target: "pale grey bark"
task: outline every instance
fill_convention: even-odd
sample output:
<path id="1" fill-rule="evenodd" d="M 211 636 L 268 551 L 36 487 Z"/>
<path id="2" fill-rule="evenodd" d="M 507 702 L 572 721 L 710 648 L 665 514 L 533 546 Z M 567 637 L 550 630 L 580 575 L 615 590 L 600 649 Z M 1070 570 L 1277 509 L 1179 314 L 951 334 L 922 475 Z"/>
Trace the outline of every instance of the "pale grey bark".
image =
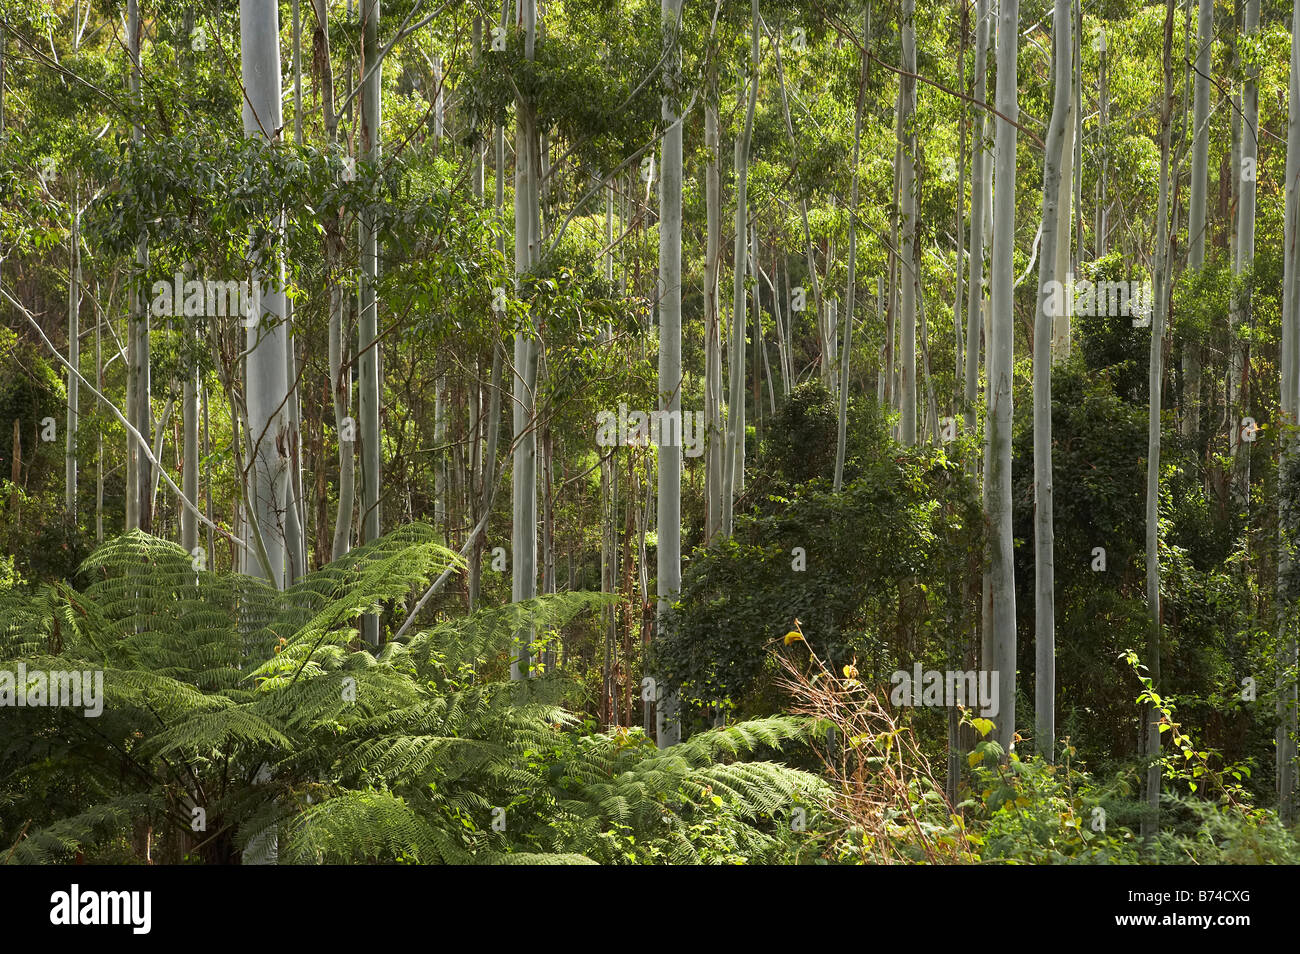
<path id="1" fill-rule="evenodd" d="M 677 73 L 677 55 L 669 51 L 660 114 L 666 128 L 661 147 L 659 243 L 659 312 L 660 318 L 658 384 L 660 410 L 680 422 L 682 410 L 681 244 L 682 226 L 683 129 L 674 77 Z M 659 633 L 663 633 L 668 612 L 681 587 L 681 486 L 682 452 L 680 434 L 670 434 L 666 441 L 661 424 L 658 453 L 657 566 L 657 604 Z M 656 742 L 662 748 L 681 740 L 677 693 L 657 693 Z M 666 51 L 679 49 L 678 33 L 683 0 L 661 0 L 662 26 Z"/>
<path id="2" fill-rule="evenodd" d="M 1097 173 L 1094 235 L 1095 257 L 1100 258 L 1107 254 L 1109 223 L 1107 185 L 1109 163 L 1106 143 L 1109 107 L 1107 36 L 1104 26 L 1098 30 L 1098 103 L 1097 134 L 1100 156 Z"/>
<path id="3" fill-rule="evenodd" d="M 731 536 L 734 524 L 734 505 L 744 486 L 745 436 L 745 405 L 747 304 L 744 286 L 748 227 L 747 183 L 749 155 L 757 97 L 759 50 L 759 13 L 757 0 L 752 0 L 751 56 L 747 90 L 748 99 L 742 131 L 735 144 L 734 155 L 736 186 L 732 334 L 728 357 L 728 376 L 729 390 L 726 457 L 724 471 L 722 534 Z M 747 84 L 742 84 L 742 98 Z"/>
<path id="4" fill-rule="evenodd" d="M 1042 217 L 1042 242 L 1034 332 L 1033 377 L 1035 612 L 1035 739 L 1037 755 L 1051 763 L 1055 757 L 1055 655 L 1053 483 L 1052 464 L 1051 375 L 1055 349 L 1055 321 L 1066 312 L 1066 341 L 1068 347 L 1068 312 L 1064 262 L 1059 250 L 1070 243 L 1066 166 L 1072 153 L 1073 117 L 1071 0 L 1055 0 L 1053 22 L 1055 80 L 1053 108 L 1045 142 Z"/>
<path id="5" fill-rule="evenodd" d="M 1054 261 L 1051 270 L 1055 279 L 1065 285 L 1072 274 L 1071 235 L 1072 214 L 1071 187 L 1074 176 L 1076 119 L 1078 112 L 1071 79 L 1067 83 L 1067 112 L 1064 122 L 1063 141 L 1058 153 L 1060 157 L 1059 190 L 1061 195 L 1056 202 L 1056 235 Z M 1073 295 L 1068 292 L 1060 297 L 1061 306 L 1052 323 L 1051 338 L 1051 361 L 1056 362 L 1068 359 L 1071 348 L 1071 326 Z M 1049 255 L 1044 232 L 1043 256 Z M 1067 16 L 1066 21 L 1072 23 L 1073 19 Z M 1071 56 L 1074 44 L 1070 42 Z"/>
<path id="6" fill-rule="evenodd" d="M 1258 146 L 1258 70 L 1248 62 L 1245 66 L 1246 79 L 1244 85 L 1241 108 L 1240 161 L 1234 170 L 1240 188 L 1237 212 L 1234 274 L 1239 280 L 1251 272 L 1254 260 Z M 1250 491 L 1250 465 L 1249 448 L 1243 448 L 1242 421 L 1246 414 L 1245 404 L 1248 399 L 1248 360 L 1246 344 L 1239 337 L 1241 324 L 1249 322 L 1251 309 L 1250 292 L 1254 280 L 1250 278 L 1239 296 L 1234 295 L 1229 313 L 1229 336 L 1230 340 L 1228 394 L 1232 425 L 1229 447 L 1233 462 L 1232 489 L 1239 506 L 1248 502 Z M 1259 33 L 1259 0 L 1244 0 L 1243 37 L 1250 38 Z"/>
<path id="7" fill-rule="evenodd" d="M 722 412 L 722 348 L 719 300 L 718 296 L 721 232 L 718 108 L 716 82 L 711 78 L 705 106 L 704 124 L 706 159 L 705 172 L 706 238 L 704 273 L 705 344 L 706 512 L 705 543 L 711 541 L 722 528 L 725 437 Z"/>
<path id="8" fill-rule="evenodd" d="M 79 177 L 75 172 L 71 175 L 68 307 L 68 361 L 73 368 L 80 368 L 80 323 L 79 319 L 82 275 L 81 270 L 79 190 Z M 79 422 L 79 384 L 77 375 L 69 371 L 67 377 L 67 401 L 65 435 L 65 517 L 74 526 L 77 518 L 77 496 L 78 464 L 77 449 Z"/>
<path id="9" fill-rule="evenodd" d="M 992 120 L 984 109 L 973 112 L 971 160 L 971 211 L 969 233 L 969 277 L 967 289 L 964 399 L 966 432 L 974 435 L 977 425 L 977 406 L 979 383 L 980 344 L 982 333 L 981 311 L 984 295 L 984 238 L 988 175 L 985 143 Z M 987 58 L 990 28 L 989 0 L 978 0 L 976 10 L 974 71 L 974 99 L 985 103 L 987 92 Z M 978 468 L 972 459 L 972 471 Z"/>
<path id="10" fill-rule="evenodd" d="M 1188 227 L 1188 270 L 1195 272 L 1204 266 L 1208 222 L 1207 209 L 1209 146 L 1210 82 L 1213 36 L 1213 0 L 1199 0 L 1196 53 L 1194 60 L 1192 150 Z M 1183 369 L 1184 384 L 1182 406 L 1183 433 L 1189 436 L 1199 432 L 1201 409 L 1201 359 L 1199 343 L 1184 342 Z"/>
<path id="11" fill-rule="evenodd" d="M 289 393 L 287 400 L 289 475 L 285 518 L 286 536 L 286 584 L 291 585 L 307 573 L 307 513 L 303 493 L 301 447 L 301 411 L 298 384 L 299 370 L 294 333 L 294 302 L 285 296 L 285 320 L 287 329 L 286 374 Z M 303 144 L 301 45 L 301 20 L 299 0 L 292 2 L 292 65 L 294 120 L 294 142 L 300 148 Z"/>
<path id="12" fill-rule="evenodd" d="M 149 308 L 140 278 L 131 281 L 128 327 L 128 416 L 133 426 L 147 441 L 152 433 L 149 316 Z M 152 484 L 152 474 L 150 464 L 139 445 L 128 438 L 128 455 L 126 529 L 151 530 L 152 521 L 149 507 Z M 131 61 L 130 88 L 132 99 L 138 103 L 142 97 L 141 24 L 138 0 L 127 0 L 127 32 L 128 50 Z M 141 237 L 136 244 L 135 262 L 138 275 L 144 275 L 148 267 L 148 245 Z M 132 128 L 132 141 L 139 143 L 143 136 L 143 128 L 137 121 Z"/>
<path id="13" fill-rule="evenodd" d="M 379 274 L 378 249 L 378 227 L 373 214 L 363 213 L 360 220 L 361 271 L 357 361 L 359 414 L 357 433 L 361 446 L 362 493 L 361 498 L 361 540 L 366 543 L 374 541 L 381 533 L 380 495 L 382 434 L 380 428 L 381 388 L 379 359 L 377 282 Z M 362 30 L 362 66 L 360 139 L 363 158 L 376 166 L 381 162 L 382 124 L 381 103 L 382 65 L 379 59 L 378 29 L 381 15 L 381 0 L 362 0 L 360 11 Z M 370 645 L 379 645 L 379 618 L 372 613 L 362 617 L 363 636 Z"/>
<path id="14" fill-rule="evenodd" d="M 198 501 L 198 473 L 199 445 L 198 438 L 199 416 L 199 380 L 197 369 L 192 366 L 187 371 L 183 384 L 182 405 L 182 425 L 183 435 L 182 458 L 182 493 L 192 501 Z M 182 506 L 180 515 L 181 529 L 181 546 L 192 554 L 199 545 L 197 514 Z M 187 331 L 187 338 L 193 335 Z"/>
<path id="15" fill-rule="evenodd" d="M 283 588 L 288 545 L 284 516 L 289 478 L 289 419 L 287 409 L 288 328 L 284 294 L 285 275 L 280 251 L 258 246 L 250 250 L 253 263 L 251 327 L 247 328 L 246 387 L 247 423 L 251 457 L 250 514 L 261 534 L 265 553 L 256 572 L 277 586 Z M 273 142 L 282 120 L 278 9 L 274 0 L 240 0 L 241 73 L 245 94 L 242 125 L 246 136 Z M 277 215 L 276 228 L 283 228 L 283 214 Z"/>
<path id="16" fill-rule="evenodd" d="M 808 214 L 807 200 L 801 197 L 799 202 L 807 268 L 812 288 L 817 320 L 819 353 L 821 357 L 821 378 L 828 391 L 834 391 L 835 384 L 830 357 L 834 345 L 828 340 L 820 283 Z M 780 38 L 768 31 L 774 53 L 778 84 L 781 95 L 784 122 L 788 139 L 793 147 L 796 143 L 794 129 L 789 106 L 789 97 L 785 79 L 780 47 Z"/>
<path id="17" fill-rule="evenodd" d="M 1018 109 L 1017 71 L 1019 0 L 1001 0 L 998 20 L 996 106 L 1003 118 L 995 118 L 996 137 L 994 166 L 993 241 L 990 260 L 991 296 L 988 351 L 987 427 L 989 448 L 987 466 L 987 521 L 989 533 L 989 624 L 984 629 L 984 668 L 999 673 L 994 739 L 1009 753 L 1013 748 L 1015 735 L 1016 621 L 1012 524 L 1011 458 L 1012 382 L 1014 355 L 1014 282 L 1013 259 L 1015 224 L 1016 152 Z"/>
<path id="18" fill-rule="evenodd" d="M 536 596 L 537 522 L 537 447 L 535 397 L 537 374 L 537 345 L 523 330 L 514 336 L 513 427 L 514 452 L 512 478 L 513 497 L 511 565 L 512 569 L 512 601 L 519 602 Z M 531 104 L 521 99 L 517 101 L 514 238 L 516 290 L 529 270 L 536 264 L 539 251 L 540 223 L 538 180 L 538 139 Z M 533 60 L 535 53 L 536 29 L 536 0 L 519 0 L 517 25 L 524 31 L 526 59 Z M 517 634 L 510 675 L 514 681 L 529 678 L 532 632 L 526 629 Z"/>
<path id="19" fill-rule="evenodd" d="M 920 278 L 916 271 L 917 253 L 917 210 L 916 191 L 917 136 L 915 128 L 916 96 L 915 0 L 902 0 L 901 25 L 902 60 L 899 81 L 899 129 L 903 152 L 899 169 L 901 249 L 900 284 L 901 361 L 899 405 L 900 411 L 899 439 L 905 446 L 917 443 L 916 320 L 916 302 Z"/>
<path id="20" fill-rule="evenodd" d="M 846 291 L 842 354 L 840 359 L 839 406 L 836 455 L 833 488 L 838 493 L 842 488 L 846 449 L 848 406 L 848 389 L 851 360 L 852 333 L 856 293 L 857 236 L 857 217 L 859 193 L 859 160 L 861 143 L 863 102 L 865 97 L 867 59 L 864 52 L 861 58 L 858 94 L 856 99 L 849 207 L 849 223 Z M 870 36 L 868 17 L 864 12 L 864 42 Z"/>
<path id="21" fill-rule="evenodd" d="M 1148 445 L 1145 507 L 1146 591 L 1148 610 L 1148 638 L 1145 664 L 1154 689 L 1160 691 L 1161 667 L 1160 651 L 1161 623 L 1159 546 L 1159 485 L 1161 450 L 1161 412 L 1163 380 L 1163 340 L 1172 268 L 1169 231 L 1171 130 L 1173 102 L 1172 44 L 1175 0 L 1166 0 L 1163 61 L 1164 87 L 1161 108 L 1161 160 L 1157 209 L 1155 264 L 1153 271 L 1154 304 L 1151 321 L 1149 385 Z M 1148 812 L 1142 823 L 1142 836 L 1151 838 L 1158 832 L 1162 769 L 1159 763 L 1161 738 L 1159 711 L 1149 702 L 1145 708 L 1146 735 L 1145 756 L 1149 761 L 1145 782 L 1145 796 Z"/>
<path id="22" fill-rule="evenodd" d="M 340 272 L 343 266 L 343 240 L 338 213 L 333 211 L 324 236 L 326 273 L 330 276 L 329 298 L 328 354 L 331 398 L 337 436 L 339 465 L 338 484 L 338 500 L 331 547 L 331 558 L 337 560 L 349 551 L 351 544 L 352 516 L 355 505 L 355 420 L 351 417 L 352 379 L 348 342 L 343 330 L 345 301 Z M 334 79 L 332 71 L 326 0 L 312 0 L 317 23 L 316 40 L 322 71 L 320 90 L 327 145 L 332 152 L 338 147 L 337 120 L 334 103 Z M 317 527 L 317 533 L 324 533 L 324 527 Z"/>

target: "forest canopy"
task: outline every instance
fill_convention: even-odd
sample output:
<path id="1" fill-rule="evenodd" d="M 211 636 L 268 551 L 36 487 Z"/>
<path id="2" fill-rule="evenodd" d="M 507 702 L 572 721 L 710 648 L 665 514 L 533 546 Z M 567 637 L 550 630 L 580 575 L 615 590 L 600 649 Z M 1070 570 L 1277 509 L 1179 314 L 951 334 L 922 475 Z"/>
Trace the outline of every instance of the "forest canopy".
<path id="1" fill-rule="evenodd" d="M 1300 625 L 1300 443 L 1300 0 L 711 0 L 195 0 L 0 0 L 0 859 L 6 864 L 1297 864 L 1297 630 Z"/>

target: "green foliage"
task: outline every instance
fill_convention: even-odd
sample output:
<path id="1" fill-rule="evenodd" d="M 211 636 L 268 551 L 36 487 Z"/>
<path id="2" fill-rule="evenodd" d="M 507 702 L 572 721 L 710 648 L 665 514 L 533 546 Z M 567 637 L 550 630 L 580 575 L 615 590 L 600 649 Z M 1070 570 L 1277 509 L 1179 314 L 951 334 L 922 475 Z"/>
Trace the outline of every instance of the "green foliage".
<path id="1" fill-rule="evenodd" d="M 0 593 L 0 673 L 41 670 L 103 671 L 104 710 L 98 719 L 59 707 L 0 709 L 0 826 L 16 840 L 7 858 L 16 862 L 65 860 L 74 850 L 98 859 L 146 819 L 171 860 L 229 861 L 275 838 L 282 862 L 650 861 L 699 862 L 776 859 L 788 843 L 777 819 L 796 798 L 817 797 L 823 788 L 816 777 L 747 756 L 798 744 L 806 732 L 799 721 L 780 717 L 732 726 L 662 751 L 637 734 L 590 735 L 577 718 L 548 699 L 558 687 L 503 681 L 514 631 L 523 626 L 558 628 L 601 599 L 588 593 L 560 594 L 452 620 L 374 651 L 357 642 L 356 618 L 376 604 L 406 597 L 446 566 L 450 556 L 428 529 L 415 524 L 359 549 L 280 594 L 254 578 L 197 572 L 179 547 L 135 532 L 104 545 L 81 568 L 85 586 L 46 585 L 31 595 Z M 206 813 L 205 826 L 194 829 L 195 808 Z"/>
<path id="2" fill-rule="evenodd" d="M 864 671 L 882 679 L 919 645 L 940 652 L 949 630 L 944 621 L 954 589 L 944 569 L 964 562 L 977 544 L 980 524 L 973 495 L 962 476 L 940 450 L 907 451 L 883 442 L 872 456 L 855 460 L 855 476 L 838 495 L 830 492 L 823 477 L 792 487 L 789 498 L 770 493 L 755 501 L 752 514 L 737 517 L 734 538 L 717 542 L 692 561 L 684 574 L 680 600 L 655 647 L 656 665 L 697 704 L 734 706 L 745 712 L 770 712 L 780 705 L 771 695 L 774 670 L 767 650 L 800 620 L 814 650 L 835 664 L 856 657 Z M 787 412 L 810 422 L 805 436 L 781 437 L 769 448 L 772 456 L 793 471 L 788 475 L 777 465 L 771 485 L 783 486 L 803 473 L 803 454 L 834 453 L 834 442 L 825 447 L 827 420 L 801 390 Z"/>

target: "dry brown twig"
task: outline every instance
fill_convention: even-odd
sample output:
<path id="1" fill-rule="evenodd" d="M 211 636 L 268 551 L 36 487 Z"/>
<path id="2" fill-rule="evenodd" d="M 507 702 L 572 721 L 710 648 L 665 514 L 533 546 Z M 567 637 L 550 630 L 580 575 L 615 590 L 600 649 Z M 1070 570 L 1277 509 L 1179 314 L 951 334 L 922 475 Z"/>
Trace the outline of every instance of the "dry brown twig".
<path id="1" fill-rule="evenodd" d="M 779 684 L 793 698 L 793 711 L 830 727 L 826 745 L 816 747 L 836 796 L 828 807 L 843 829 L 831 851 L 859 855 L 862 862 L 886 864 L 908 863 L 965 864 L 979 862 L 961 819 L 947 799 L 911 729 L 900 724 L 874 691 L 857 679 L 856 660 L 844 667 L 843 674 L 832 672 L 807 643 L 797 626 L 786 638 L 786 646 L 802 645 L 807 653 L 807 662 L 798 661 L 789 650 L 776 652 L 783 674 Z"/>

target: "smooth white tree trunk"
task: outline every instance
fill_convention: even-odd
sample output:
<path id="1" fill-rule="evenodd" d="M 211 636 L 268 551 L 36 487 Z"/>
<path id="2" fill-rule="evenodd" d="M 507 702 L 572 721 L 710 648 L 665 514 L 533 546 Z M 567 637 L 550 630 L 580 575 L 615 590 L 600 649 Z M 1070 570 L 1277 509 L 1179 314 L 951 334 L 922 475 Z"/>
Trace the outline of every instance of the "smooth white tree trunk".
<path id="1" fill-rule="evenodd" d="M 1013 257 L 1015 230 L 1016 158 L 1018 107 L 1017 71 L 1019 0 L 1001 0 L 998 21 L 996 107 L 1003 116 L 993 118 L 996 129 L 994 172 L 993 233 L 990 268 L 991 286 L 988 356 L 987 424 L 989 455 L 986 472 L 990 607 L 984 635 L 984 668 L 998 673 L 998 701 L 994 737 L 1007 753 L 1013 748 L 1015 732 L 1016 622 L 1012 523 L 1011 456 L 1014 343 L 1014 278 Z"/>
<path id="2" fill-rule="evenodd" d="M 1195 272 L 1204 266 L 1208 226 L 1207 207 L 1209 149 L 1210 82 L 1213 38 L 1213 0 L 1199 0 L 1196 51 L 1194 62 L 1192 149 L 1188 214 L 1188 270 Z M 1188 436 L 1196 434 L 1200 428 L 1201 357 L 1199 343 L 1184 342 L 1182 413 L 1183 433 Z"/>
<path id="3" fill-rule="evenodd" d="M 751 56 L 747 95 L 748 99 L 742 131 L 735 144 L 734 155 L 736 186 L 735 239 L 734 243 L 732 336 L 728 356 L 728 379 L 729 389 L 726 460 L 724 464 L 723 513 L 722 531 L 725 536 L 732 535 L 734 524 L 734 505 L 744 486 L 745 436 L 745 406 L 747 305 L 744 282 L 746 273 L 748 224 L 747 182 L 749 156 L 757 97 L 759 50 L 759 16 L 757 0 L 752 0 Z"/>
<path id="4" fill-rule="evenodd" d="M 1157 209 L 1155 262 L 1153 270 L 1154 304 L 1150 328 L 1148 443 L 1145 510 L 1146 592 L 1148 611 L 1148 637 L 1145 664 L 1155 690 L 1160 692 L 1161 666 L 1160 649 L 1161 621 L 1159 546 L 1159 484 L 1161 453 L 1161 413 L 1163 381 L 1163 342 L 1172 270 L 1169 229 L 1171 128 L 1173 103 L 1172 44 L 1175 0 L 1167 0 L 1164 33 L 1164 88 L 1161 111 L 1160 136 L 1161 160 Z M 1142 823 L 1143 837 L 1153 837 L 1158 830 L 1162 771 L 1159 761 L 1161 741 L 1159 714 L 1155 706 L 1148 703 L 1145 711 L 1147 728 L 1145 754 L 1149 762 L 1144 785 L 1148 812 Z"/>
<path id="5" fill-rule="evenodd" d="M 900 417 L 899 440 L 907 446 L 917 443 L 916 314 L 919 276 L 916 272 L 917 252 L 917 203 L 916 198 L 917 136 L 915 128 L 916 114 L 916 81 L 911 74 L 916 74 L 915 23 L 915 0 L 902 0 L 901 25 L 902 65 L 903 74 L 899 78 L 899 125 L 903 150 L 900 166 L 900 225 L 902 236 L 900 275 L 901 364 L 899 405 Z"/>
<path id="6" fill-rule="evenodd" d="M 285 583 L 286 539 L 285 513 L 290 461 L 288 454 L 289 418 L 287 410 L 288 325 L 286 319 L 283 263 L 278 250 L 262 247 L 252 249 L 252 309 L 247 317 L 252 326 L 247 328 L 246 359 L 247 423 L 251 457 L 250 499 L 266 552 L 266 562 L 254 561 L 254 570 L 280 588 Z M 240 0 L 241 74 L 246 96 L 243 107 L 244 135 L 272 142 L 282 123 L 282 98 L 277 4 L 272 0 Z M 284 227 L 282 213 L 276 227 Z"/>
<path id="7" fill-rule="evenodd" d="M 676 74 L 676 52 L 668 52 L 667 85 L 661 100 L 661 115 L 666 128 L 661 148 L 658 293 L 660 318 L 658 372 L 659 409 L 671 420 L 677 420 L 676 434 L 665 434 L 661 423 L 658 453 L 657 531 L 657 604 L 660 633 L 664 632 L 665 616 L 681 588 L 681 483 L 682 457 L 681 436 L 682 392 L 681 261 L 682 223 L 683 131 L 678 94 L 670 79 Z M 659 692 L 656 710 L 656 738 L 661 749 L 681 740 L 681 727 L 676 693 Z M 679 46 L 678 33 L 683 0 L 661 0 L 665 50 L 676 50 Z"/>
<path id="8" fill-rule="evenodd" d="M 1072 154 L 1072 31 L 1071 0 L 1055 0 L 1053 22 L 1055 79 L 1053 108 L 1045 142 L 1041 245 L 1033 350 L 1034 522 L 1035 582 L 1035 741 L 1037 754 L 1049 762 L 1054 761 L 1055 735 L 1055 640 L 1051 374 L 1054 356 L 1056 322 L 1064 312 L 1068 344 L 1068 315 L 1065 262 L 1059 251 L 1070 246 L 1068 177 L 1065 172 Z"/>
<path id="9" fill-rule="evenodd" d="M 376 540 L 381 534 L 380 494 L 382 433 L 380 429 L 381 387 L 376 284 L 379 276 L 378 247 L 378 226 L 372 214 L 362 214 L 360 224 L 361 271 L 357 358 L 359 414 L 357 433 L 361 446 L 362 493 L 361 500 L 361 540 L 366 543 Z M 360 139 L 363 159 L 377 167 L 381 160 L 382 126 L 381 100 L 382 66 L 379 62 L 378 30 L 381 13 L 381 0 L 361 0 L 362 39 Z M 372 613 L 362 617 L 363 636 L 370 645 L 379 645 L 379 618 Z"/>
<path id="10" fill-rule="evenodd" d="M 514 343 L 513 410 L 514 451 L 512 476 L 513 504 L 511 564 L 512 568 L 512 600 L 516 602 L 533 598 L 537 591 L 536 569 L 537 549 L 537 445 L 535 403 L 537 372 L 537 345 L 525 332 L 517 332 Z M 517 292 L 523 279 L 538 260 L 540 228 L 539 196 L 537 178 L 539 166 L 537 133 L 530 102 L 517 101 L 515 164 L 515 275 Z M 516 645 L 511 666 L 511 679 L 520 680 L 530 677 L 532 630 L 524 630 L 516 634 Z M 533 60 L 535 53 L 536 27 L 536 0 L 519 0 L 519 27 L 524 31 L 526 59 Z"/>

